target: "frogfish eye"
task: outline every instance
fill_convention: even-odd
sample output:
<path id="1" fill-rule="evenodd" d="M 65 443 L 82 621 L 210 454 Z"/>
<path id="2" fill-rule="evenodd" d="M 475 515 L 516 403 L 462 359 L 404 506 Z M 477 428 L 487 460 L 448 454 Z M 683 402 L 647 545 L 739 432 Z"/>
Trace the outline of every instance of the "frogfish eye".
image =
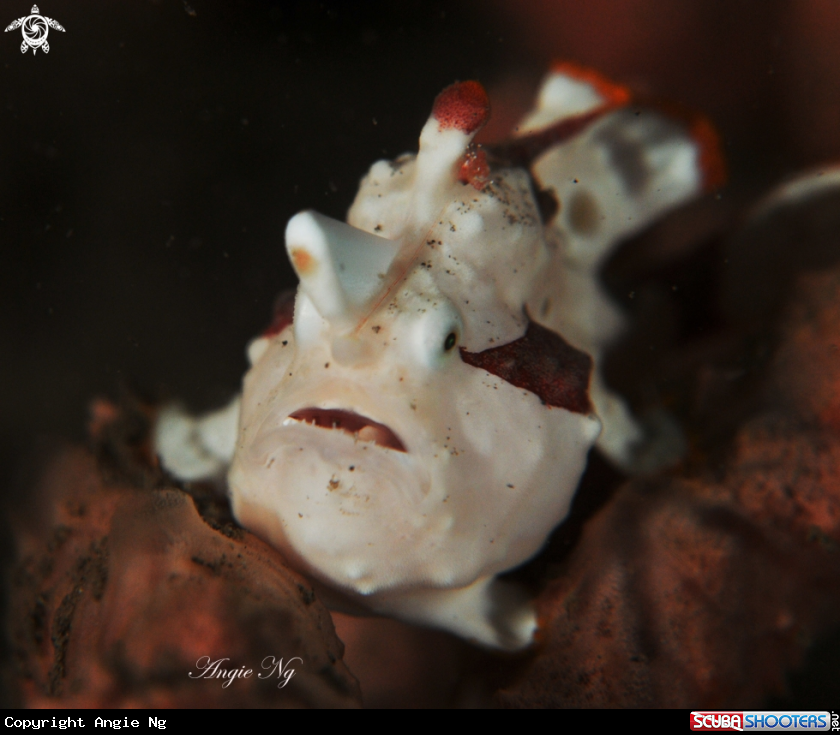
<path id="1" fill-rule="evenodd" d="M 444 351 L 450 351 L 456 344 L 457 340 L 457 336 L 455 332 L 450 332 L 447 336 L 445 340 L 443 345 Z"/>

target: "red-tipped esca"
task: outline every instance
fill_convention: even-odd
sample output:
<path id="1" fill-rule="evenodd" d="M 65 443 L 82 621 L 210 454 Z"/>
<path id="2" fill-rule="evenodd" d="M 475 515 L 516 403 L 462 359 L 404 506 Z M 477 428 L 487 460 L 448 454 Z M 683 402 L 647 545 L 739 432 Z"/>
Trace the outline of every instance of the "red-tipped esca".
<path id="1" fill-rule="evenodd" d="M 452 84 L 441 92 L 435 100 L 432 113 L 433 117 L 438 121 L 440 130 L 455 128 L 468 135 L 473 133 L 483 126 L 490 118 L 490 104 L 488 96 L 483 86 L 478 81 L 466 81 Z"/>

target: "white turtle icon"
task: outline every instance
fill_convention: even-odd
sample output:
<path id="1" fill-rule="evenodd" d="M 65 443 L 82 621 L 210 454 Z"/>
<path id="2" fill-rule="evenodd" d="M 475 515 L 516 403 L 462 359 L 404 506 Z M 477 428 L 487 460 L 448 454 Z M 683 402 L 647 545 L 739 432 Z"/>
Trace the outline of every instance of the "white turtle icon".
<path id="1" fill-rule="evenodd" d="M 13 21 L 5 30 L 7 32 L 22 27 L 23 42 L 21 46 L 21 52 L 24 53 L 31 47 L 35 55 L 39 47 L 46 53 L 50 52 L 47 38 L 50 27 L 62 32 L 66 31 L 58 22 L 50 18 L 40 15 L 37 5 L 33 5 L 30 15 Z"/>

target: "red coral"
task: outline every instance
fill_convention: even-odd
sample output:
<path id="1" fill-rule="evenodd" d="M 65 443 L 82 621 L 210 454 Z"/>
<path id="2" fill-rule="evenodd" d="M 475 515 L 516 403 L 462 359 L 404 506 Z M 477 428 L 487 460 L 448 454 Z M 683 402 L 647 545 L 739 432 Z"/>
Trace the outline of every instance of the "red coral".
<path id="1" fill-rule="evenodd" d="M 354 706 L 360 702 L 358 684 L 341 661 L 342 645 L 335 635 L 329 615 L 306 580 L 289 570 L 276 552 L 251 535 L 229 525 L 223 534 L 201 519 L 190 496 L 173 488 L 149 491 L 106 485 L 91 456 L 75 449 L 54 462 L 43 483 L 52 498 L 53 517 L 45 534 L 33 534 L 21 542 L 24 560 L 16 571 L 10 611 L 12 644 L 23 675 L 19 685 L 24 703 L 30 707 L 241 707 Z M 210 662 L 221 660 L 224 670 L 252 670 L 224 687 L 225 679 L 201 677 Z M 273 656 L 295 671 L 285 687 L 277 688 L 283 679 L 268 659 Z"/>
<path id="2" fill-rule="evenodd" d="M 752 388 L 728 379 L 729 390 L 753 396 L 750 400 L 715 400 L 711 406 L 717 422 L 732 424 L 732 411 L 742 414 L 737 432 L 709 455 L 715 462 L 695 461 L 694 468 L 677 475 L 637 479 L 625 485 L 590 523 L 557 580 L 546 589 L 539 600 L 541 649 L 520 682 L 498 694 L 505 706 L 660 706 L 717 708 L 762 706 L 769 694 L 784 694 L 786 673 L 802 662 L 806 648 L 816 635 L 840 624 L 840 440 L 835 423 L 840 368 L 832 347 L 840 342 L 840 267 L 817 275 L 801 276 L 781 325 L 775 325 L 775 355 L 751 374 Z"/>

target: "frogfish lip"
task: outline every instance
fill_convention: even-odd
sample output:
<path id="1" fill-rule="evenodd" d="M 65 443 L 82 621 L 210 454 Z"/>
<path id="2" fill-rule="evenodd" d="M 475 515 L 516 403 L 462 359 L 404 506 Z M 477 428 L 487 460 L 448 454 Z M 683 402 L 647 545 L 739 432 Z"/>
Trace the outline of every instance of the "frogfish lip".
<path id="1" fill-rule="evenodd" d="M 328 409 L 309 407 L 293 411 L 283 423 L 304 422 L 324 429 L 335 430 L 340 430 L 350 434 L 362 441 L 373 442 L 379 446 L 396 451 L 407 452 L 405 445 L 397 435 L 387 426 L 352 411 L 341 409 Z"/>

